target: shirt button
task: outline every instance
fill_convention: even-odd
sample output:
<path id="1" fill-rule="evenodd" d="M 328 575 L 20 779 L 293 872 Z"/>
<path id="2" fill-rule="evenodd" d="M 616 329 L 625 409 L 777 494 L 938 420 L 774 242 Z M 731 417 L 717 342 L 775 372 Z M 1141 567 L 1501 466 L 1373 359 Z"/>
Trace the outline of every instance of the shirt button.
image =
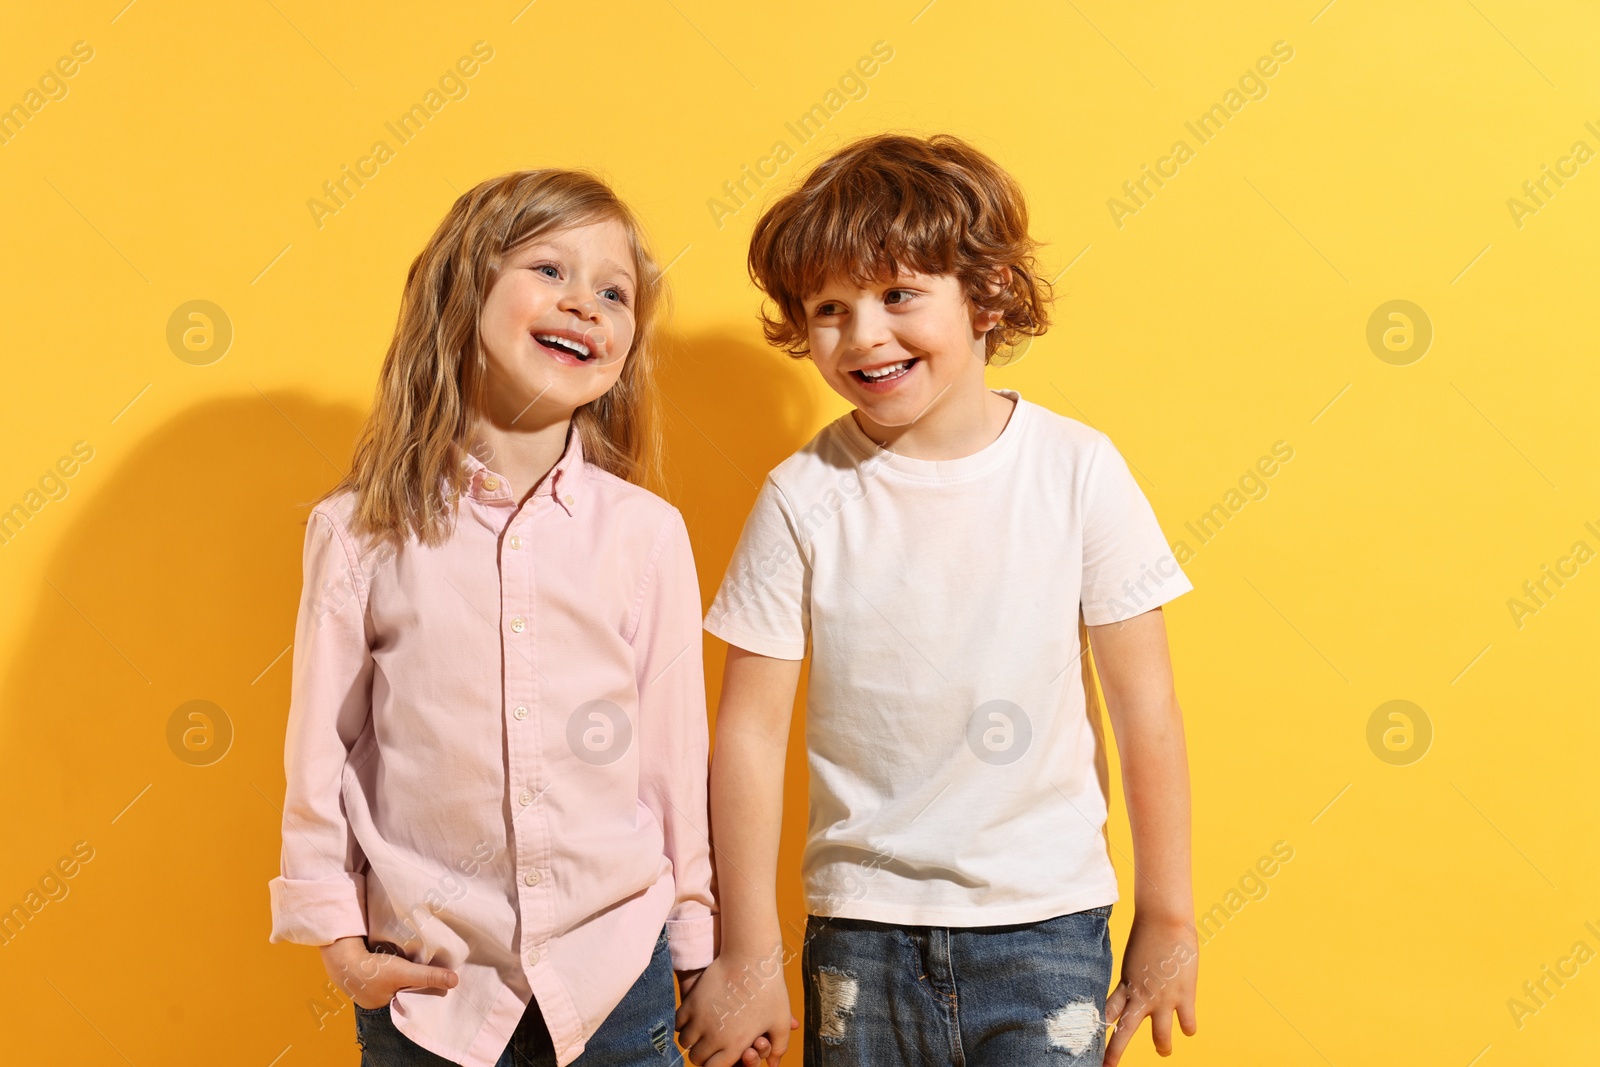
<path id="1" fill-rule="evenodd" d="M 526 806 L 530 805 L 534 799 L 533 794 L 529 791 L 524 791 L 519 798 L 520 805 Z"/>
<path id="2" fill-rule="evenodd" d="M 574 503 L 574 497 L 570 494 L 568 494 L 563 497 L 563 501 L 570 506 Z"/>
<path id="3" fill-rule="evenodd" d="M 492 476 L 488 476 L 483 479 L 482 486 L 485 490 L 492 492 L 499 488 L 499 483 L 498 479 Z"/>
<path id="4" fill-rule="evenodd" d="M 525 876 L 525 881 L 527 885 L 532 886 L 537 885 L 540 880 L 540 874 L 536 871 L 530 870 Z"/>
<path id="5" fill-rule="evenodd" d="M 537 964 L 539 957 L 539 951 L 536 949 L 531 949 L 528 953 L 528 963 L 531 965 Z"/>
<path id="6" fill-rule="evenodd" d="M 513 714 L 516 719 L 520 720 L 525 719 L 528 713 L 527 708 L 523 705 L 517 705 L 514 709 Z"/>
<path id="7" fill-rule="evenodd" d="M 521 616 L 514 616 L 510 623 L 510 627 L 513 632 L 520 633 L 525 629 L 525 622 Z"/>
<path id="8" fill-rule="evenodd" d="M 519 550 L 521 547 L 521 540 L 520 536 L 514 535 L 509 540 L 510 547 L 514 550 Z"/>

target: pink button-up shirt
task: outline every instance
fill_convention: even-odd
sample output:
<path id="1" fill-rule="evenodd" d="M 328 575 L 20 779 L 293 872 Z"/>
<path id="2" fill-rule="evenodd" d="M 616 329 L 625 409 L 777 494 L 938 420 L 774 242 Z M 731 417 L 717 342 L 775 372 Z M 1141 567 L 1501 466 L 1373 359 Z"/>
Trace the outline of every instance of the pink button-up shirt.
<path id="1" fill-rule="evenodd" d="M 450 540 L 442 546 L 367 547 L 349 529 L 354 497 L 349 491 L 314 507 L 308 523 L 288 722 L 281 876 L 270 881 L 273 928 L 269 940 L 320 945 L 351 935 L 391 944 L 411 961 L 454 969 L 461 981 L 449 991 L 401 990 L 390 1003 L 395 1026 L 418 1045 L 469 1067 L 493 1067 L 533 996 L 550 1030 L 559 1064 L 570 1063 L 644 969 L 665 922 L 675 970 L 703 967 L 713 959 L 714 906 L 707 829 L 707 726 L 701 651 L 701 601 L 686 527 L 678 511 L 660 498 L 585 462 L 576 433 L 558 465 L 519 508 L 504 479 L 458 448 L 472 477 Z"/>

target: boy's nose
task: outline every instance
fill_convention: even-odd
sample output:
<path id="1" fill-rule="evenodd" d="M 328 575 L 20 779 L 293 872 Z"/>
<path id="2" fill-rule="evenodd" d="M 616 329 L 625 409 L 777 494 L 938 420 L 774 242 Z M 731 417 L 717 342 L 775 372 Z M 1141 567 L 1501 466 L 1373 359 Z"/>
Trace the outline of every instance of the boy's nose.
<path id="1" fill-rule="evenodd" d="M 851 349 L 865 352 L 882 345 L 889 340 L 890 333 L 886 316 L 868 311 L 863 311 L 851 317 L 846 343 Z"/>

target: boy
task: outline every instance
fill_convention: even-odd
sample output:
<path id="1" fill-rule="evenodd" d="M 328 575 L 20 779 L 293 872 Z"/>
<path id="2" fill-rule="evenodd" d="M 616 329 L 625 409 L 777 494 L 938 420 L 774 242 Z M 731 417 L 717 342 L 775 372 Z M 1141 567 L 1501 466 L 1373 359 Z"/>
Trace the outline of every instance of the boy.
<path id="1" fill-rule="evenodd" d="M 801 663 L 811 642 L 806 724 L 811 815 L 802 866 L 808 914 L 803 953 L 806 1064 L 1114 1065 L 1146 1014 L 1159 1052 L 1170 1053 L 1172 1011 L 1192 1036 L 1197 956 L 1190 889 L 1187 763 L 1160 605 L 1191 588 L 1120 454 L 1103 433 L 984 383 L 983 368 L 997 351 L 1048 328 L 1049 285 L 1036 277 L 1024 200 L 1015 182 L 988 157 L 957 138 L 880 135 L 844 147 L 762 216 L 751 237 L 750 274 L 775 306 L 763 319 L 768 340 L 812 361 L 828 385 L 855 407 L 771 472 L 760 491 L 705 627 L 729 643 L 711 778 L 712 829 L 721 895 L 722 951 L 679 1010 L 682 1039 L 696 1065 L 755 1064 L 755 1037 L 769 1039 L 773 1065 L 787 1050 L 790 1017 L 775 889 L 785 745 Z M 1105 840 L 1104 747 L 1086 700 L 1080 610 L 1119 745 L 1135 855 L 1135 911 L 1118 989 L 1107 999 L 1112 961 L 1106 921 L 1118 891 Z"/>

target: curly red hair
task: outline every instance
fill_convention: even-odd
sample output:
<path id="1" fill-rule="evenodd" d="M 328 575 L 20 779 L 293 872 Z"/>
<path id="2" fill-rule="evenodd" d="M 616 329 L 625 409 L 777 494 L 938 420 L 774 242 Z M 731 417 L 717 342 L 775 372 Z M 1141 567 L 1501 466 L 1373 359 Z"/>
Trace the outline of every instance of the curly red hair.
<path id="1" fill-rule="evenodd" d="M 749 275 L 775 307 L 762 309 L 761 320 L 767 341 L 800 359 L 809 353 L 803 303 L 831 278 L 842 277 L 863 285 L 894 276 L 904 267 L 924 274 L 957 276 L 976 310 L 1000 310 L 1002 318 L 986 337 L 986 363 L 999 351 L 1048 330 L 1052 284 L 1039 276 L 1034 253 L 1040 245 L 1029 236 L 1026 202 L 1018 183 L 987 155 L 956 136 L 940 133 L 927 138 L 881 133 L 854 141 L 817 165 L 798 188 L 782 197 L 763 213 L 753 230 L 748 259 Z"/>

